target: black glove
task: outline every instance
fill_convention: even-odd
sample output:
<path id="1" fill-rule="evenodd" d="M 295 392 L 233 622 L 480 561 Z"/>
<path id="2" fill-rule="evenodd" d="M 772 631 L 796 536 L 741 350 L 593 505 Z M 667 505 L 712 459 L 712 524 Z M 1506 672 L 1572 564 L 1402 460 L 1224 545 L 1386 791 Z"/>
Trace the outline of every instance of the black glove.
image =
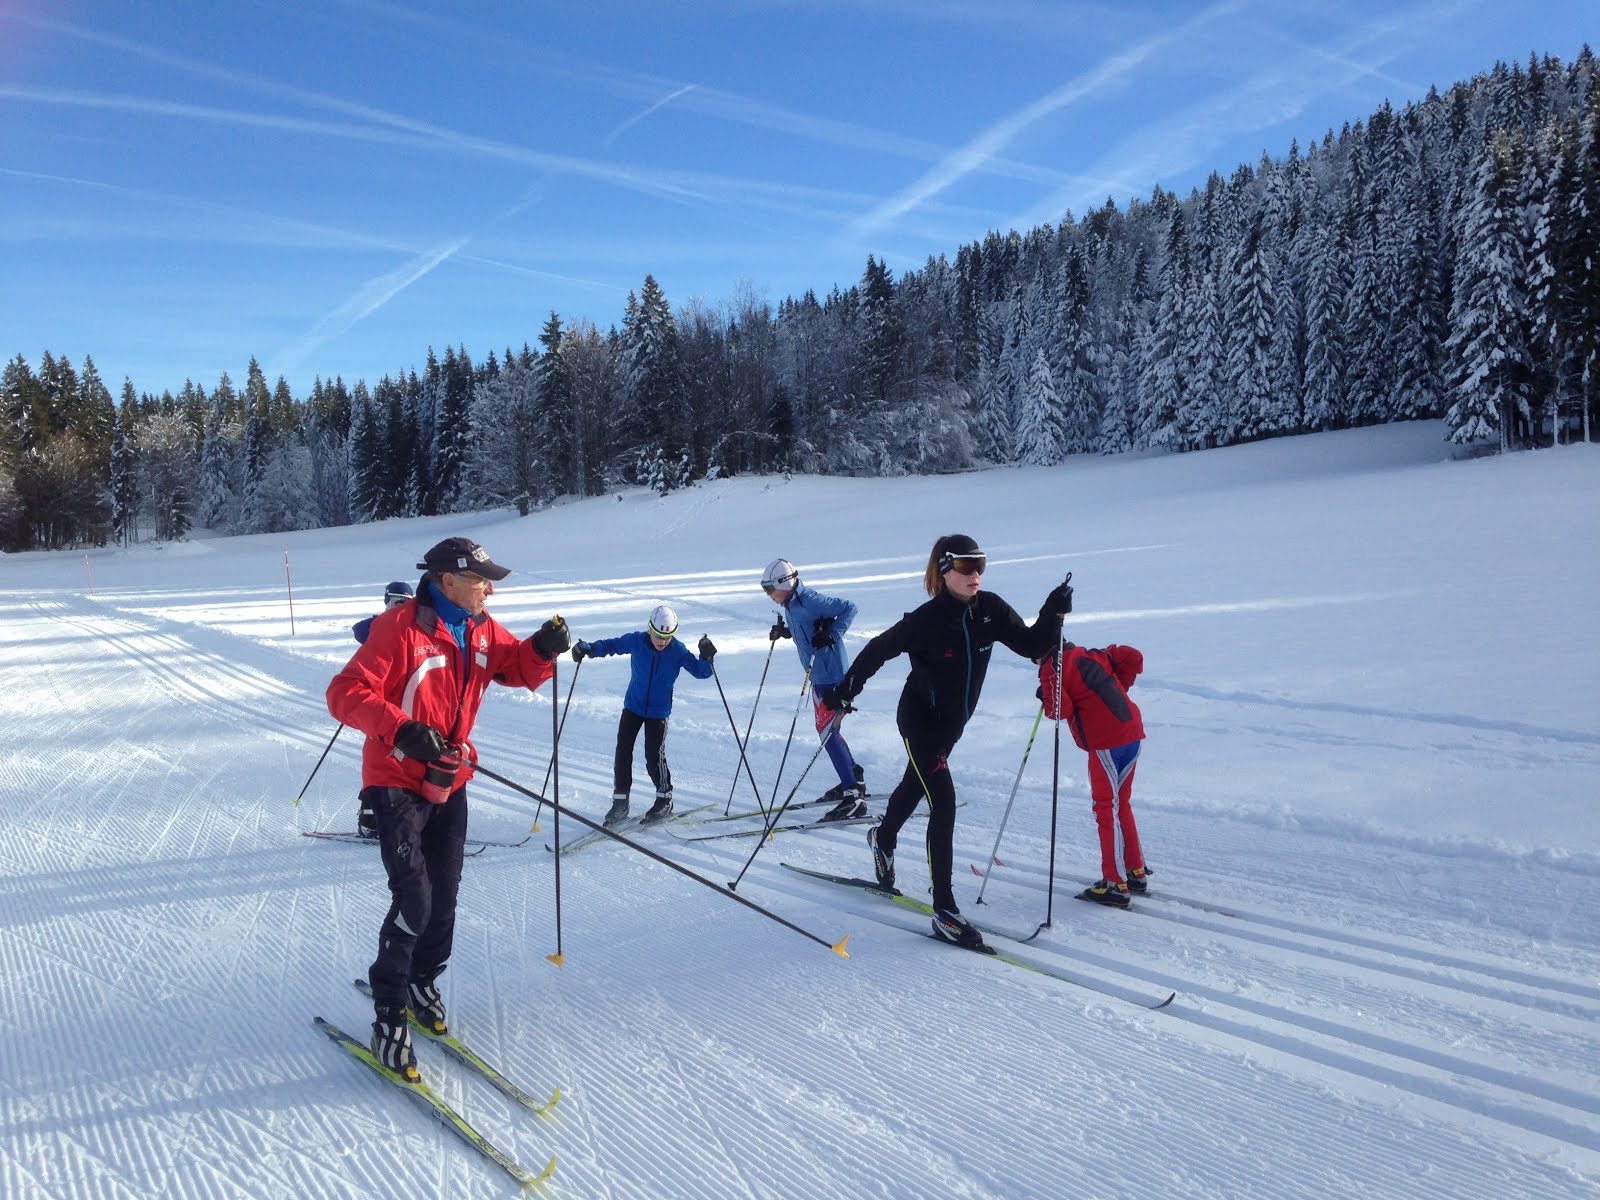
<path id="1" fill-rule="evenodd" d="M 1064 581 L 1047 595 L 1042 610 L 1045 615 L 1057 617 L 1072 613 L 1072 605 L 1073 589 L 1068 581 Z"/>
<path id="2" fill-rule="evenodd" d="M 698 650 L 701 658 L 710 663 L 714 658 L 717 651 L 715 646 L 710 639 L 708 635 L 703 635 L 698 644 Z"/>
<path id="3" fill-rule="evenodd" d="M 776 620 L 769 633 L 769 641 L 774 642 L 783 638 L 792 638 L 793 635 L 781 616 Z"/>
<path id="4" fill-rule="evenodd" d="M 835 639 L 832 633 L 832 628 L 835 618 L 831 617 L 819 617 L 814 622 L 811 641 L 814 649 L 820 649 L 830 647 L 835 644 Z"/>
<path id="5" fill-rule="evenodd" d="M 553 661 L 561 654 L 568 650 L 571 644 L 568 627 L 562 618 L 555 616 L 544 623 L 531 639 L 535 650 L 547 661 Z"/>
<path id="6" fill-rule="evenodd" d="M 846 695 L 842 685 L 830 686 L 819 689 L 817 695 L 824 707 L 832 711 L 852 711 L 850 697 Z"/>
<path id="7" fill-rule="evenodd" d="M 571 652 L 574 662 L 581 663 L 591 652 L 590 644 L 585 641 L 581 640 L 573 645 Z"/>
<path id="8" fill-rule="evenodd" d="M 451 754 L 451 748 L 439 731 L 423 722 L 409 720 L 400 725 L 393 738 L 395 748 L 406 757 L 426 762 L 434 762 Z"/>

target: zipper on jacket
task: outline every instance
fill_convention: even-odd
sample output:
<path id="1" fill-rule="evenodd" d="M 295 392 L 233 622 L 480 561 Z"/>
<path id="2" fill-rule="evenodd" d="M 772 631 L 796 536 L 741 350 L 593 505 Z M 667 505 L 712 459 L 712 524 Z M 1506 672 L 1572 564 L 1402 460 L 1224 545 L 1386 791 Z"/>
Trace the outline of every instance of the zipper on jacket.
<path id="1" fill-rule="evenodd" d="M 963 722 L 970 721 L 971 711 L 972 649 L 969 622 L 969 617 L 973 606 L 969 606 L 963 611 L 962 620 L 962 626 L 966 648 L 966 681 L 963 696 L 965 717 Z"/>

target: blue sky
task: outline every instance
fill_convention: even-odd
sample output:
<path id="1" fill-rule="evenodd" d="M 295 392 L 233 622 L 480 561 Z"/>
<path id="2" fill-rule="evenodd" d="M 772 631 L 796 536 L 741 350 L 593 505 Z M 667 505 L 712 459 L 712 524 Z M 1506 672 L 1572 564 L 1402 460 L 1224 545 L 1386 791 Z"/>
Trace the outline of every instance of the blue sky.
<path id="1" fill-rule="evenodd" d="M 901 272 L 995 229 L 1022 228 L 1162 187 L 1179 191 L 1366 115 L 1387 97 L 1397 106 L 1533 50 L 1569 61 L 1597 29 L 1592 1 L 1305 4 L 1294 0 L 1230 0 L 1208 5 L 1017 0 L 740 0 L 549 3 L 221 0 L 209 3 L 0 0 L 0 354 L 91 356 L 114 393 L 127 375 L 142 392 L 242 377 L 251 356 L 303 398 L 315 376 L 376 379 L 423 365 L 428 346 L 465 345 L 474 358 L 534 341 L 550 310 L 605 327 L 620 321 L 627 294 L 652 272 L 674 306 L 697 298 L 715 308 L 749 289 L 772 300 L 857 281 L 869 253 Z"/>

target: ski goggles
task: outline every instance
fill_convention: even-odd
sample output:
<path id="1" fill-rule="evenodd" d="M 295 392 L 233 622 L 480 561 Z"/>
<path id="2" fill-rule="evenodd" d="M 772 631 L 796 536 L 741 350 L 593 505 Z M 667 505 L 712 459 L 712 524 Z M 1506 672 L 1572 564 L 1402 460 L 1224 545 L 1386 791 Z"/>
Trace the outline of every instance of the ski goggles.
<path id="1" fill-rule="evenodd" d="M 947 556 L 941 569 L 944 574 L 953 572 L 965 576 L 974 576 L 983 574 L 986 567 L 986 557 L 982 555 L 974 556 Z"/>
<path id="2" fill-rule="evenodd" d="M 763 581 L 761 586 L 764 591 L 769 594 L 779 590 L 792 590 L 797 577 L 792 576 L 776 581 Z"/>

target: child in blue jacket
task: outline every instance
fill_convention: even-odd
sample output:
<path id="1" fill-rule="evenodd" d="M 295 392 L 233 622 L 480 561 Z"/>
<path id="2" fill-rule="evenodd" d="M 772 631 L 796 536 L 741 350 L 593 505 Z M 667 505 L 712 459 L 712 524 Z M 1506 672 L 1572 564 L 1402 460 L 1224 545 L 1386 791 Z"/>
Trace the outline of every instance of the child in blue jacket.
<path id="1" fill-rule="evenodd" d="M 631 659 L 631 676 L 619 724 L 615 756 L 613 802 L 603 823 L 611 827 L 628 817 L 634 749 L 641 727 L 645 732 L 646 769 L 656 789 L 656 800 L 643 819 L 646 824 L 664 820 L 672 812 L 672 782 L 665 749 L 668 716 L 671 712 L 675 682 L 680 670 L 686 670 L 699 679 L 710 677 L 716 648 L 707 635 L 700 638 L 698 659 L 675 637 L 679 621 L 673 608 L 661 604 L 652 611 L 647 631 L 633 632 L 615 638 L 576 642 L 571 653 L 575 661 L 628 653 Z"/>
<path id="2" fill-rule="evenodd" d="M 820 593 L 804 584 L 792 562 L 781 558 L 771 561 L 762 576 L 761 587 L 782 612 L 769 633 L 770 641 L 793 638 L 802 666 L 807 669 L 813 694 L 815 725 L 820 736 L 836 715 L 819 699 L 824 690 L 841 682 L 849 665 L 842 638 L 858 613 L 854 602 Z M 825 821 L 856 818 L 866 815 L 864 776 L 842 734 L 841 723 L 835 723 L 825 746 L 840 782 L 823 797 L 835 801 L 835 806 L 821 819 Z"/>

